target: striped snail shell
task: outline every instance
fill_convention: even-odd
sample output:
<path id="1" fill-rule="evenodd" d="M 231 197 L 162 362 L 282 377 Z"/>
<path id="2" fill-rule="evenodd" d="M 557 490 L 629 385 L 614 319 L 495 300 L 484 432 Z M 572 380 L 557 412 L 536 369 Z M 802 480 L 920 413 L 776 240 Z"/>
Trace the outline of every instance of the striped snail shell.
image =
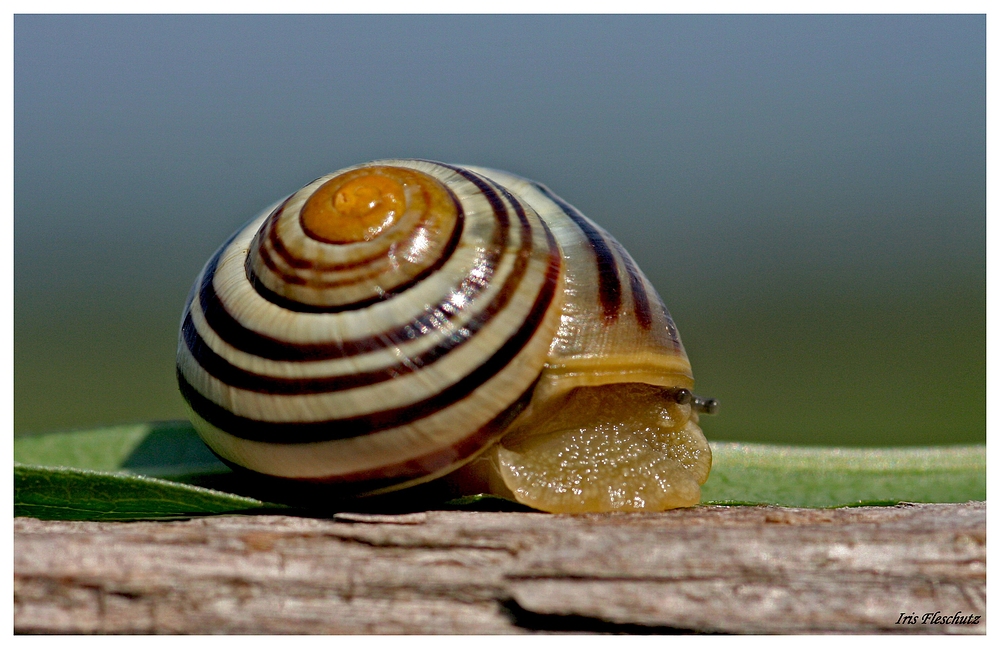
<path id="1" fill-rule="evenodd" d="M 344 494 L 375 494 L 429 481 L 479 458 L 494 490 L 541 510 L 563 512 L 664 509 L 697 504 L 711 465 L 711 453 L 698 424 L 698 413 L 714 410 L 714 402 L 692 397 L 691 367 L 671 317 L 651 284 L 616 240 L 543 185 L 500 171 L 417 160 L 385 160 L 355 166 L 321 177 L 254 218 L 220 247 L 199 274 L 183 313 L 177 364 L 178 380 L 194 426 L 213 451 L 230 464 L 266 476 L 334 485 Z"/>

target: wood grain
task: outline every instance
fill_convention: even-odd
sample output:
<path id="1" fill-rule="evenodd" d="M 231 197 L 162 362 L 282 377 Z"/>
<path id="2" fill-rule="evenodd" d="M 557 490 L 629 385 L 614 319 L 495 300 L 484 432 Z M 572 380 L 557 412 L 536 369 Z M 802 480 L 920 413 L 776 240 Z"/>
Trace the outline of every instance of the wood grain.
<path id="1" fill-rule="evenodd" d="M 18 633 L 474 633 L 584 632 L 611 633 L 985 633 L 985 502 L 826 510 L 765 507 L 701 507 L 652 515 L 559 516 L 536 513 L 433 511 L 402 515 L 340 514 L 329 520 L 277 516 L 223 517 L 164 523 L 84 523 L 15 518 L 14 623 Z M 978 624 L 921 624 L 920 616 L 937 613 L 980 616 Z M 901 614 L 917 614 L 918 624 L 898 624 Z"/>

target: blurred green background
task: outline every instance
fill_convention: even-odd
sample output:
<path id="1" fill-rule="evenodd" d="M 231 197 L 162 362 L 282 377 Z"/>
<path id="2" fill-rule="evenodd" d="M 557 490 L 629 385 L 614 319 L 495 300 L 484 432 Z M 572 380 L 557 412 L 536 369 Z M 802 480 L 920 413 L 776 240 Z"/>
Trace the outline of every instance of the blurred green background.
<path id="1" fill-rule="evenodd" d="M 15 16 L 15 20 L 15 434 L 184 416 L 173 372 L 182 301 L 201 266 L 227 235 L 256 212 L 319 175 L 350 164 L 383 157 L 419 157 L 502 168 L 542 181 L 617 236 L 656 285 L 677 322 L 695 370 L 698 392 L 719 398 L 723 408 L 704 426 L 710 439 L 860 446 L 985 442 L 985 27 L 985 16 L 293 16 Z"/>

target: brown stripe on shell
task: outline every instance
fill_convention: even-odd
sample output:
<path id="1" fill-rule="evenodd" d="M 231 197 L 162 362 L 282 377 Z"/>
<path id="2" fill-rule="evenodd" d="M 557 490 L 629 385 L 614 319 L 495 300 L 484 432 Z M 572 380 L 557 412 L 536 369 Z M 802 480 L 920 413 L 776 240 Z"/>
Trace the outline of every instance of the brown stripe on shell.
<path id="1" fill-rule="evenodd" d="M 457 173 L 476 186 L 484 196 L 490 203 L 495 213 L 502 213 L 506 214 L 506 209 L 496 191 L 498 189 L 510 196 L 506 189 L 490 180 L 469 170 L 456 166 L 443 163 L 439 163 L 433 162 L 433 164 L 449 169 Z"/>
<path id="2" fill-rule="evenodd" d="M 372 268 L 364 272 L 352 274 L 348 278 L 335 280 L 320 280 L 313 277 L 307 278 L 297 275 L 283 275 L 281 270 L 274 265 L 272 260 L 266 257 L 266 250 L 261 253 L 261 259 L 265 261 L 265 265 L 277 275 L 282 282 L 305 286 L 311 289 L 320 290 L 353 286 L 378 277 L 385 274 L 388 261 L 383 266 Z M 401 282 L 395 286 L 383 289 L 377 301 L 383 300 L 399 292 L 400 287 L 405 283 L 414 281 L 409 279 Z M 254 272 L 254 277 L 260 278 Z M 364 265 L 358 264 L 359 268 Z"/>
<path id="3" fill-rule="evenodd" d="M 246 328 L 227 311 L 215 291 L 213 280 L 220 258 L 232 241 L 240 232 L 232 236 L 213 256 L 206 266 L 198 296 L 205 319 L 209 326 L 223 341 L 239 350 L 271 360 L 300 361 L 328 360 L 373 352 L 423 335 L 422 329 L 433 328 L 438 322 L 442 304 L 427 310 L 411 323 L 361 339 L 311 344 L 287 342 Z M 500 256 L 507 243 L 509 223 L 506 207 L 500 202 L 501 211 L 496 214 L 499 224 L 481 265 L 487 272 L 478 282 L 470 282 L 466 277 L 456 291 L 469 284 L 471 300 L 487 287 Z M 445 319 L 451 321 L 458 313 L 445 310 Z M 328 310 L 321 312 L 333 312 L 346 309 Z"/>
<path id="4" fill-rule="evenodd" d="M 260 252 L 261 258 L 267 267 L 277 274 L 288 277 L 283 270 L 278 267 L 273 258 L 271 250 L 286 264 L 297 269 L 310 270 L 322 273 L 348 271 L 367 266 L 387 257 L 388 249 L 378 250 L 369 256 L 350 262 L 331 264 L 320 264 L 294 256 L 285 246 L 283 241 L 277 234 L 277 228 L 269 225 L 265 240 L 268 245 L 261 245 L 257 248 Z M 406 242 L 412 241 L 412 237 L 416 235 L 418 228 L 414 228 L 412 236 Z M 426 221 L 420 221 L 417 226 L 422 225 Z M 455 235 L 453 230 L 449 237 Z"/>
<path id="5" fill-rule="evenodd" d="M 594 253 L 598 272 L 598 292 L 605 321 L 614 321 L 618 316 L 621 306 L 621 285 L 614 257 L 603 235 L 579 212 L 575 208 L 553 193 L 546 186 L 539 183 L 532 183 L 534 187 L 559 206 L 562 210 L 580 229 L 586 237 Z"/>
<path id="6" fill-rule="evenodd" d="M 522 227 L 522 243 L 511 270 L 499 291 L 488 305 L 437 346 L 390 366 L 367 372 L 319 377 L 297 378 L 274 377 L 244 370 L 232 364 L 211 349 L 198 332 L 189 312 L 182 326 L 182 336 L 192 356 L 205 372 L 232 387 L 261 393 L 289 395 L 300 394 L 316 394 L 370 385 L 417 371 L 432 364 L 468 341 L 506 307 L 516 293 L 527 270 L 534 247 L 532 229 L 522 203 L 511 201 Z M 466 281 L 461 292 L 467 302 L 471 302 L 477 291 Z M 439 321 L 446 320 L 444 312 L 438 312 Z"/>
<path id="7" fill-rule="evenodd" d="M 247 277 L 259 295 L 270 302 L 288 310 L 305 313 L 334 313 L 363 308 L 394 297 L 413 287 L 441 268 L 452 256 L 458 245 L 464 230 L 464 212 L 458 199 L 449 189 L 447 190 L 456 208 L 455 224 L 447 243 L 436 260 L 411 278 L 403 280 L 399 284 L 388 287 L 381 287 L 379 294 L 366 299 L 333 306 L 324 306 L 302 303 L 282 296 L 268 288 L 252 269 L 252 255 L 247 256 L 245 264 Z M 337 285 L 314 281 L 307 281 L 294 275 L 288 276 L 269 265 L 272 269 L 288 282 L 320 288 Z"/>
<path id="8" fill-rule="evenodd" d="M 349 270 L 369 265 L 383 258 L 387 255 L 390 246 L 386 246 L 382 249 L 365 258 L 345 263 L 322 264 L 294 256 L 285 246 L 283 241 L 277 232 L 276 224 L 281 215 L 277 214 L 273 219 L 269 217 L 261 231 L 263 234 L 266 227 L 266 240 L 284 263 L 293 268 L 316 271 L 322 273 Z M 456 212 L 456 221 L 447 237 L 452 238 L 461 233 L 457 221 L 465 218 L 460 201 L 449 188 L 443 187 L 451 200 Z M 409 242 L 429 220 L 425 213 L 411 230 L 411 237 L 403 242 Z M 433 201 L 430 192 L 425 188 L 421 187 L 421 191 L 424 196 L 425 203 L 429 204 Z M 256 237 L 252 249 L 260 249 L 263 254 L 270 255 L 266 246 L 257 244 Z M 265 264 L 277 273 L 281 274 L 273 260 L 265 260 Z M 263 244 L 264 238 L 259 243 Z"/>
<path id="9" fill-rule="evenodd" d="M 272 222 L 267 222 L 254 238 L 250 245 L 250 251 L 259 251 L 259 258 L 270 271 L 287 283 L 299 285 L 305 285 L 306 279 L 296 274 L 288 274 L 276 264 L 263 242 L 265 230 L 272 233 L 275 229 Z M 248 278 L 252 275 L 256 278 L 256 274 L 252 268 L 253 260 L 252 256 L 248 254 L 246 261 L 246 271 Z M 298 268 L 308 268 L 308 266 L 303 266 L 294 257 L 288 262 Z M 271 238 L 269 234 L 267 238 Z M 291 261 L 295 261 L 294 265 Z"/>
<path id="10" fill-rule="evenodd" d="M 308 269 L 313 267 L 313 262 L 292 255 L 284 246 L 277 234 L 277 222 L 280 218 L 289 199 L 286 199 L 279 212 L 272 214 L 265 222 L 252 241 L 250 250 L 265 250 L 264 239 L 266 238 L 285 263 L 291 267 L 301 269 Z M 264 263 L 275 272 L 280 272 L 272 259 L 268 256 Z"/>
<path id="11" fill-rule="evenodd" d="M 273 480 L 279 487 L 290 482 L 327 486 L 340 496 L 358 495 L 389 489 L 420 480 L 425 477 L 465 463 L 498 440 L 510 425 L 527 406 L 537 383 L 537 379 L 509 406 L 481 428 L 453 444 L 405 461 L 371 469 L 342 474 L 309 478 L 285 478 L 259 473 L 232 463 L 224 458 L 219 458 L 236 471 L 268 481 Z"/>
<path id="12" fill-rule="evenodd" d="M 436 394 L 413 404 L 349 418 L 312 422 L 265 422 L 233 414 L 200 394 L 186 379 L 178 367 L 178 379 L 182 395 L 199 415 L 213 425 L 241 439 L 285 444 L 306 443 L 355 437 L 401 426 L 436 413 L 464 399 L 502 370 L 516 357 L 541 325 L 553 301 L 560 276 L 561 261 L 552 232 L 546 226 L 545 230 L 549 243 L 549 262 L 544 283 L 521 327 L 488 359 L 467 375 Z"/>
<path id="13" fill-rule="evenodd" d="M 666 323 L 666 330 L 670 338 L 674 350 L 678 351 L 682 349 L 682 344 L 680 339 L 679 332 L 666 306 L 658 294 L 654 292 L 654 297 L 659 306 Z"/>
<path id="14" fill-rule="evenodd" d="M 623 246 L 616 239 L 611 239 L 611 242 L 624 264 L 629 278 L 630 288 L 632 294 L 635 316 L 641 328 L 645 330 L 651 329 L 652 323 L 652 313 L 649 299 L 641 273 Z"/>

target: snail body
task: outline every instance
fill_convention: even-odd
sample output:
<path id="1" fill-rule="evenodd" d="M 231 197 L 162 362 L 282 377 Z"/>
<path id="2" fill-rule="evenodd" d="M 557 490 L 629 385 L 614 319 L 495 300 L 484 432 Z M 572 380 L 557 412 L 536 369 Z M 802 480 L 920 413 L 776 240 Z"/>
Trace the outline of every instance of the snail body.
<path id="1" fill-rule="evenodd" d="M 692 372 L 675 324 L 652 286 L 617 241 L 544 186 L 501 171 L 414 160 L 388 160 L 359 165 L 321 177 L 251 220 L 215 253 L 196 280 L 183 314 L 177 361 L 178 380 L 195 428 L 215 453 L 232 465 L 267 476 L 333 485 L 346 494 L 375 494 L 441 477 L 479 457 L 500 491 L 544 511 L 658 510 L 696 504 L 711 464 L 710 450 L 698 426 L 698 413 L 713 406 L 691 398 Z"/>

